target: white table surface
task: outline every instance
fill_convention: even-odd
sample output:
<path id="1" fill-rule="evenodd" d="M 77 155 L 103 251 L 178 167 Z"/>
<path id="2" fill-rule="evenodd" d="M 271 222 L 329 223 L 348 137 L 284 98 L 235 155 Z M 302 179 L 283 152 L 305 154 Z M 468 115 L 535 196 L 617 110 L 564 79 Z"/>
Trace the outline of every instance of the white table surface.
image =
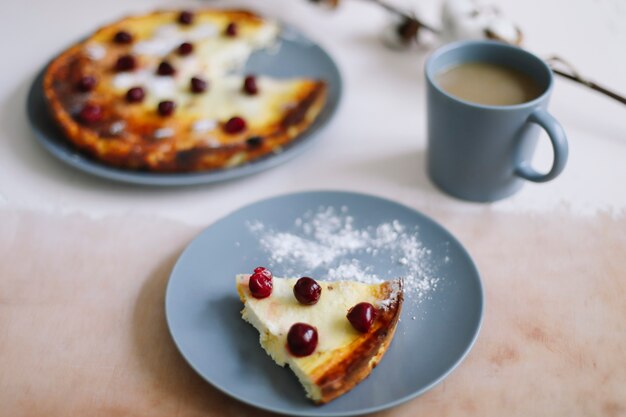
<path id="1" fill-rule="evenodd" d="M 360 0 L 347 0 L 333 14 L 304 0 L 224 1 L 186 2 L 135 0 L 86 1 L 82 0 L 44 1 L 5 1 L 0 14 L 0 34 L 4 47 L 0 93 L 0 204 L 13 208 L 30 208 L 38 211 L 75 212 L 97 217 L 131 213 L 169 218 L 193 224 L 206 224 L 247 203 L 275 194 L 314 189 L 342 189 L 374 193 L 435 213 L 441 208 L 454 211 L 478 210 L 551 212 L 564 209 L 575 215 L 591 216 L 605 211 L 617 216 L 626 206 L 626 107 L 564 79 L 557 79 L 550 110 L 566 129 L 570 143 L 570 160 L 564 173 L 554 182 L 538 185 L 530 184 L 514 197 L 488 206 L 460 202 L 437 191 L 425 175 L 425 106 L 422 68 L 427 51 L 418 50 L 399 52 L 384 49 L 378 37 L 388 18 L 381 10 Z M 34 76 L 52 55 L 98 26 L 126 14 L 150 10 L 156 7 L 177 7 L 181 5 L 236 5 L 250 7 L 297 25 L 326 48 L 338 62 L 345 80 L 345 93 L 339 111 L 316 145 L 304 154 L 279 167 L 257 175 L 220 184 L 171 189 L 137 187 L 94 178 L 66 166 L 52 158 L 34 141 L 25 114 L 25 95 Z M 626 3 L 615 0 L 506 1 L 496 2 L 502 10 L 520 24 L 525 34 L 525 46 L 543 57 L 557 52 L 587 75 L 626 95 Z M 544 137 L 535 158 L 538 168 L 550 165 L 551 151 Z M 415 0 L 436 25 L 438 0 Z"/>

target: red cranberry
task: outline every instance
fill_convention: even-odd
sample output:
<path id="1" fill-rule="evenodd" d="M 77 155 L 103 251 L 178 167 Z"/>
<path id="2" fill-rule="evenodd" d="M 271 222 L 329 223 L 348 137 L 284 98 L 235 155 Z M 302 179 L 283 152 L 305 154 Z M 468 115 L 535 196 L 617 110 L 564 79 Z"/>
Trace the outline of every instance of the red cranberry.
<path id="1" fill-rule="evenodd" d="M 254 269 L 254 273 L 260 273 L 264 274 L 269 277 L 273 277 L 273 276 L 270 270 L 264 267 L 258 267 Z"/>
<path id="2" fill-rule="evenodd" d="M 178 54 L 182 56 L 184 56 L 188 55 L 192 53 L 194 48 L 192 43 L 187 42 L 183 42 L 178 48 Z"/>
<path id="3" fill-rule="evenodd" d="M 320 285 L 313 279 L 309 277 L 303 277 L 298 280 L 294 286 L 293 291 L 295 297 L 299 303 L 306 305 L 312 305 L 317 303 L 321 295 L 322 289 Z"/>
<path id="4" fill-rule="evenodd" d="M 223 127 L 226 133 L 233 134 L 238 133 L 246 129 L 246 123 L 244 119 L 240 117 L 236 116 L 228 120 Z"/>
<path id="5" fill-rule="evenodd" d="M 130 55 L 124 55 L 120 57 L 119 57 L 115 65 L 115 70 L 119 72 L 131 71 L 135 69 L 136 65 L 136 60 L 134 56 Z"/>
<path id="6" fill-rule="evenodd" d="M 297 357 L 303 357 L 312 354 L 316 349 L 318 342 L 318 334 L 316 328 L 306 323 L 296 323 L 290 327 L 287 337 L 287 345 L 291 354 Z"/>
<path id="7" fill-rule="evenodd" d="M 162 61 L 159 65 L 157 70 L 157 74 L 161 76 L 170 76 L 174 75 L 176 71 L 175 70 L 173 66 L 167 61 Z"/>
<path id="8" fill-rule="evenodd" d="M 264 272 L 256 272 L 252 274 L 249 280 L 249 288 L 253 297 L 259 299 L 265 298 L 271 295 L 273 287 L 273 283 L 271 273 L 268 275 Z"/>
<path id="9" fill-rule="evenodd" d="M 114 35 L 113 40 L 115 43 L 122 44 L 128 44 L 132 43 L 133 39 L 133 35 L 128 32 L 123 30 L 120 30 Z"/>
<path id="10" fill-rule="evenodd" d="M 137 103 L 142 102 L 145 96 L 144 88 L 140 87 L 132 87 L 127 91 L 126 96 L 126 101 L 130 103 Z"/>
<path id="11" fill-rule="evenodd" d="M 190 81 L 190 87 L 192 92 L 197 94 L 205 92 L 208 86 L 208 83 L 204 80 L 198 77 L 192 77 Z"/>
<path id="12" fill-rule="evenodd" d="M 246 140 L 246 145 L 253 149 L 257 148 L 261 146 L 263 142 L 263 137 L 259 136 L 253 136 L 247 139 Z"/>
<path id="13" fill-rule="evenodd" d="M 194 14 L 190 11 L 183 11 L 179 14 L 178 19 L 179 24 L 189 25 L 193 22 Z"/>
<path id="14" fill-rule="evenodd" d="M 170 100 L 167 100 L 159 102 L 158 107 L 158 113 L 162 116 L 168 116 L 172 115 L 176 107 L 174 102 Z"/>
<path id="15" fill-rule="evenodd" d="M 236 23 L 232 22 L 228 24 L 225 30 L 226 37 L 227 36 L 229 37 L 233 37 L 237 36 L 238 32 L 238 27 Z"/>
<path id="16" fill-rule="evenodd" d="M 372 304 L 365 302 L 363 302 L 356 305 L 349 310 L 347 317 L 349 321 L 355 329 L 363 333 L 368 332 L 374 322 L 377 314 L 376 310 Z"/>
<path id="17" fill-rule="evenodd" d="M 258 92 L 258 87 L 256 81 L 256 77 L 252 75 L 249 75 L 245 77 L 243 87 L 244 92 L 248 94 L 249 95 L 256 95 Z"/>
<path id="18" fill-rule="evenodd" d="M 99 105 L 91 103 L 86 103 L 79 113 L 79 116 L 82 121 L 86 123 L 93 123 L 97 122 L 101 120 L 103 115 L 101 107 Z"/>
<path id="19" fill-rule="evenodd" d="M 83 76 L 78 82 L 76 86 L 79 91 L 84 92 L 88 92 L 92 90 L 96 86 L 97 82 L 95 77 L 91 76 Z"/>

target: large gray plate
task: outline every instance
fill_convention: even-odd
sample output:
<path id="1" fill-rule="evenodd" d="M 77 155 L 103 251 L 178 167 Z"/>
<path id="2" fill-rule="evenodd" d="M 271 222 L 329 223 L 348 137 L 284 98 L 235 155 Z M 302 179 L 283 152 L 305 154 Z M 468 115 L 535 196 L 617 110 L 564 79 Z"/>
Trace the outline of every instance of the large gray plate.
<path id="1" fill-rule="evenodd" d="M 166 292 L 166 317 L 172 337 L 185 359 L 203 378 L 222 391 L 248 404 L 278 413 L 302 416 L 348 416 L 368 413 L 397 405 L 414 397 L 434 386 L 456 367 L 469 351 L 477 336 L 482 319 L 483 297 L 479 275 L 468 253 L 452 235 L 431 219 L 408 207 L 378 197 L 344 192 L 307 192 L 286 195 L 261 201 L 238 210 L 205 229 L 186 249 L 180 257 L 171 275 Z M 288 370 L 275 365 L 259 345 L 257 331 L 240 318 L 241 305 L 234 286 L 234 276 L 269 262 L 257 239 L 249 230 L 247 222 L 258 220 L 278 231 L 294 231 L 294 220 L 309 210 L 316 210 L 320 205 L 338 207 L 347 206 L 357 228 L 373 226 L 396 219 L 408 227 L 418 226 L 420 241 L 432 250 L 431 259 L 441 280 L 438 288 L 419 304 L 407 300 L 392 344 L 382 361 L 369 377 L 350 392 L 326 405 L 316 406 L 308 401 L 295 376 Z M 399 272 L 398 266 L 384 257 L 362 256 L 360 261 L 382 274 Z M 315 276 L 322 276 L 324 271 L 304 271 Z M 272 271 L 279 277 L 282 273 L 279 267 Z"/>
<path id="2" fill-rule="evenodd" d="M 88 173 L 113 180 L 144 185 L 169 186 L 191 185 L 217 182 L 248 175 L 273 167 L 287 161 L 306 149 L 318 135 L 320 129 L 330 121 L 338 106 L 342 91 L 342 82 L 340 73 L 335 63 L 328 53 L 291 26 L 285 26 L 280 36 L 280 48 L 253 52 L 243 72 L 269 75 L 280 78 L 304 76 L 324 79 L 328 85 L 327 103 L 313 125 L 280 153 L 270 155 L 247 164 L 229 169 L 200 173 L 165 174 L 133 171 L 114 168 L 101 163 L 77 151 L 67 140 L 48 114 L 42 86 L 43 76 L 45 69 L 40 72 L 34 81 L 29 92 L 27 103 L 27 113 L 36 137 L 40 144 L 54 156 L 71 166 Z"/>

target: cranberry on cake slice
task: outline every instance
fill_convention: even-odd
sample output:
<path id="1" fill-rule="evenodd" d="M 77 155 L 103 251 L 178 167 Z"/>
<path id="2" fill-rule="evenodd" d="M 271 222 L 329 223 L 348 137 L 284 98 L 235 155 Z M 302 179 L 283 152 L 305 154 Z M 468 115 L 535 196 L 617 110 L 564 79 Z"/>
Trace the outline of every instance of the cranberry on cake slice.
<path id="1" fill-rule="evenodd" d="M 231 37 L 236 37 L 238 33 L 238 27 L 236 23 L 232 22 L 228 24 L 224 32 L 226 36 Z"/>
<path id="2" fill-rule="evenodd" d="M 230 119 L 224 124 L 223 128 L 225 132 L 231 134 L 235 134 L 241 132 L 246 129 L 246 123 L 244 119 L 238 116 L 235 116 Z"/>
<path id="3" fill-rule="evenodd" d="M 80 120 L 84 122 L 89 124 L 97 122 L 101 120 L 103 116 L 102 108 L 99 105 L 92 103 L 87 102 L 80 111 L 79 116 Z"/>
<path id="4" fill-rule="evenodd" d="M 258 94 L 258 88 L 256 80 L 256 77 L 253 75 L 249 75 L 245 77 L 243 85 L 243 91 L 248 95 L 254 95 Z"/>
<path id="5" fill-rule="evenodd" d="M 312 305 L 317 303 L 321 295 L 322 289 L 320 285 L 313 279 L 309 277 L 303 277 L 298 280 L 294 286 L 293 291 L 295 297 L 300 304 L 307 305 Z"/>
<path id="6" fill-rule="evenodd" d="M 77 89 L 82 92 L 88 92 L 94 89 L 97 83 L 96 77 L 89 75 L 80 78 L 76 85 Z"/>
<path id="7" fill-rule="evenodd" d="M 192 12 L 187 10 L 185 10 L 180 13 L 178 17 L 178 22 L 181 24 L 185 25 L 189 25 L 193 23 L 194 16 Z"/>
<path id="8" fill-rule="evenodd" d="M 197 94 L 205 92 L 207 90 L 208 84 L 205 80 L 199 77 L 192 77 L 190 81 L 190 88 L 192 92 Z"/>
<path id="9" fill-rule="evenodd" d="M 174 112 L 176 106 L 174 102 L 170 100 L 166 100 L 159 102 L 157 110 L 158 110 L 159 115 L 166 117 L 167 116 L 171 116 Z"/>
<path id="10" fill-rule="evenodd" d="M 253 272 L 256 273 L 261 273 L 271 278 L 273 276 L 270 270 L 264 267 L 256 267 Z"/>
<path id="11" fill-rule="evenodd" d="M 176 71 L 174 67 L 167 61 L 162 61 L 159 65 L 157 69 L 157 74 L 161 76 L 170 76 L 174 75 Z"/>
<path id="12" fill-rule="evenodd" d="M 143 88 L 138 86 L 129 89 L 126 94 L 126 101 L 129 103 L 138 103 L 143 101 L 145 96 L 145 92 Z"/>
<path id="13" fill-rule="evenodd" d="M 133 38 L 132 34 L 127 31 L 123 30 L 119 30 L 121 31 L 116 32 L 113 38 L 114 43 L 121 44 L 129 44 L 133 42 Z"/>
<path id="14" fill-rule="evenodd" d="M 182 56 L 186 56 L 192 53 L 194 48 L 192 43 L 188 42 L 184 42 L 179 45 L 179 46 L 177 50 L 179 55 Z"/>
<path id="15" fill-rule="evenodd" d="M 287 337 L 287 346 L 290 353 L 294 356 L 299 357 L 303 357 L 311 355 L 316 349 L 318 342 L 318 335 L 317 330 L 315 327 L 305 323 L 296 323 L 290 327 Z"/>
<path id="16" fill-rule="evenodd" d="M 251 293 L 254 298 L 261 299 L 268 297 L 271 295 L 273 287 L 273 277 L 270 271 L 262 267 L 258 267 L 250 277 L 249 282 L 249 288 Z"/>
<path id="17" fill-rule="evenodd" d="M 131 71 L 135 69 L 137 64 L 136 59 L 133 55 L 127 54 L 119 57 L 116 62 L 114 69 L 119 72 Z"/>
<path id="18" fill-rule="evenodd" d="M 263 137 L 259 136 L 253 136 L 246 139 L 246 144 L 249 148 L 253 149 L 258 148 L 263 144 Z"/>
<path id="19" fill-rule="evenodd" d="M 362 302 L 357 304 L 348 311 L 347 318 L 353 327 L 358 331 L 364 333 L 368 332 L 371 327 L 372 326 L 377 315 L 377 311 L 372 304 L 366 302 Z"/>

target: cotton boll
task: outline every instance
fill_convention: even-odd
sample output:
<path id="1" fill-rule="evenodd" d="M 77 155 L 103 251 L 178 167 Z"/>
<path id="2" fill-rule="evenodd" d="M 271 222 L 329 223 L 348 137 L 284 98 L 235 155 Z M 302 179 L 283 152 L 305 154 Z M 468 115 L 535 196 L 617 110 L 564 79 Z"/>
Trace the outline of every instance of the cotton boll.
<path id="1" fill-rule="evenodd" d="M 445 41 L 466 40 L 491 38 L 496 39 L 513 44 L 517 44 L 521 43 L 521 33 L 517 28 L 513 22 L 499 15 L 498 11 L 495 7 L 480 3 L 474 0 L 445 0 L 442 6 L 442 36 Z"/>
<path id="2" fill-rule="evenodd" d="M 468 39 L 485 39 L 485 29 L 491 20 L 495 17 L 493 11 L 489 9 L 483 10 L 477 2 L 470 0 L 447 0 L 443 3 L 442 10 L 442 35 L 446 40 L 450 41 Z"/>
<path id="3" fill-rule="evenodd" d="M 507 43 L 518 45 L 522 43 L 522 36 L 521 32 L 513 22 L 505 18 L 497 17 L 491 21 L 486 29 L 486 33 L 489 38 L 500 40 Z"/>

